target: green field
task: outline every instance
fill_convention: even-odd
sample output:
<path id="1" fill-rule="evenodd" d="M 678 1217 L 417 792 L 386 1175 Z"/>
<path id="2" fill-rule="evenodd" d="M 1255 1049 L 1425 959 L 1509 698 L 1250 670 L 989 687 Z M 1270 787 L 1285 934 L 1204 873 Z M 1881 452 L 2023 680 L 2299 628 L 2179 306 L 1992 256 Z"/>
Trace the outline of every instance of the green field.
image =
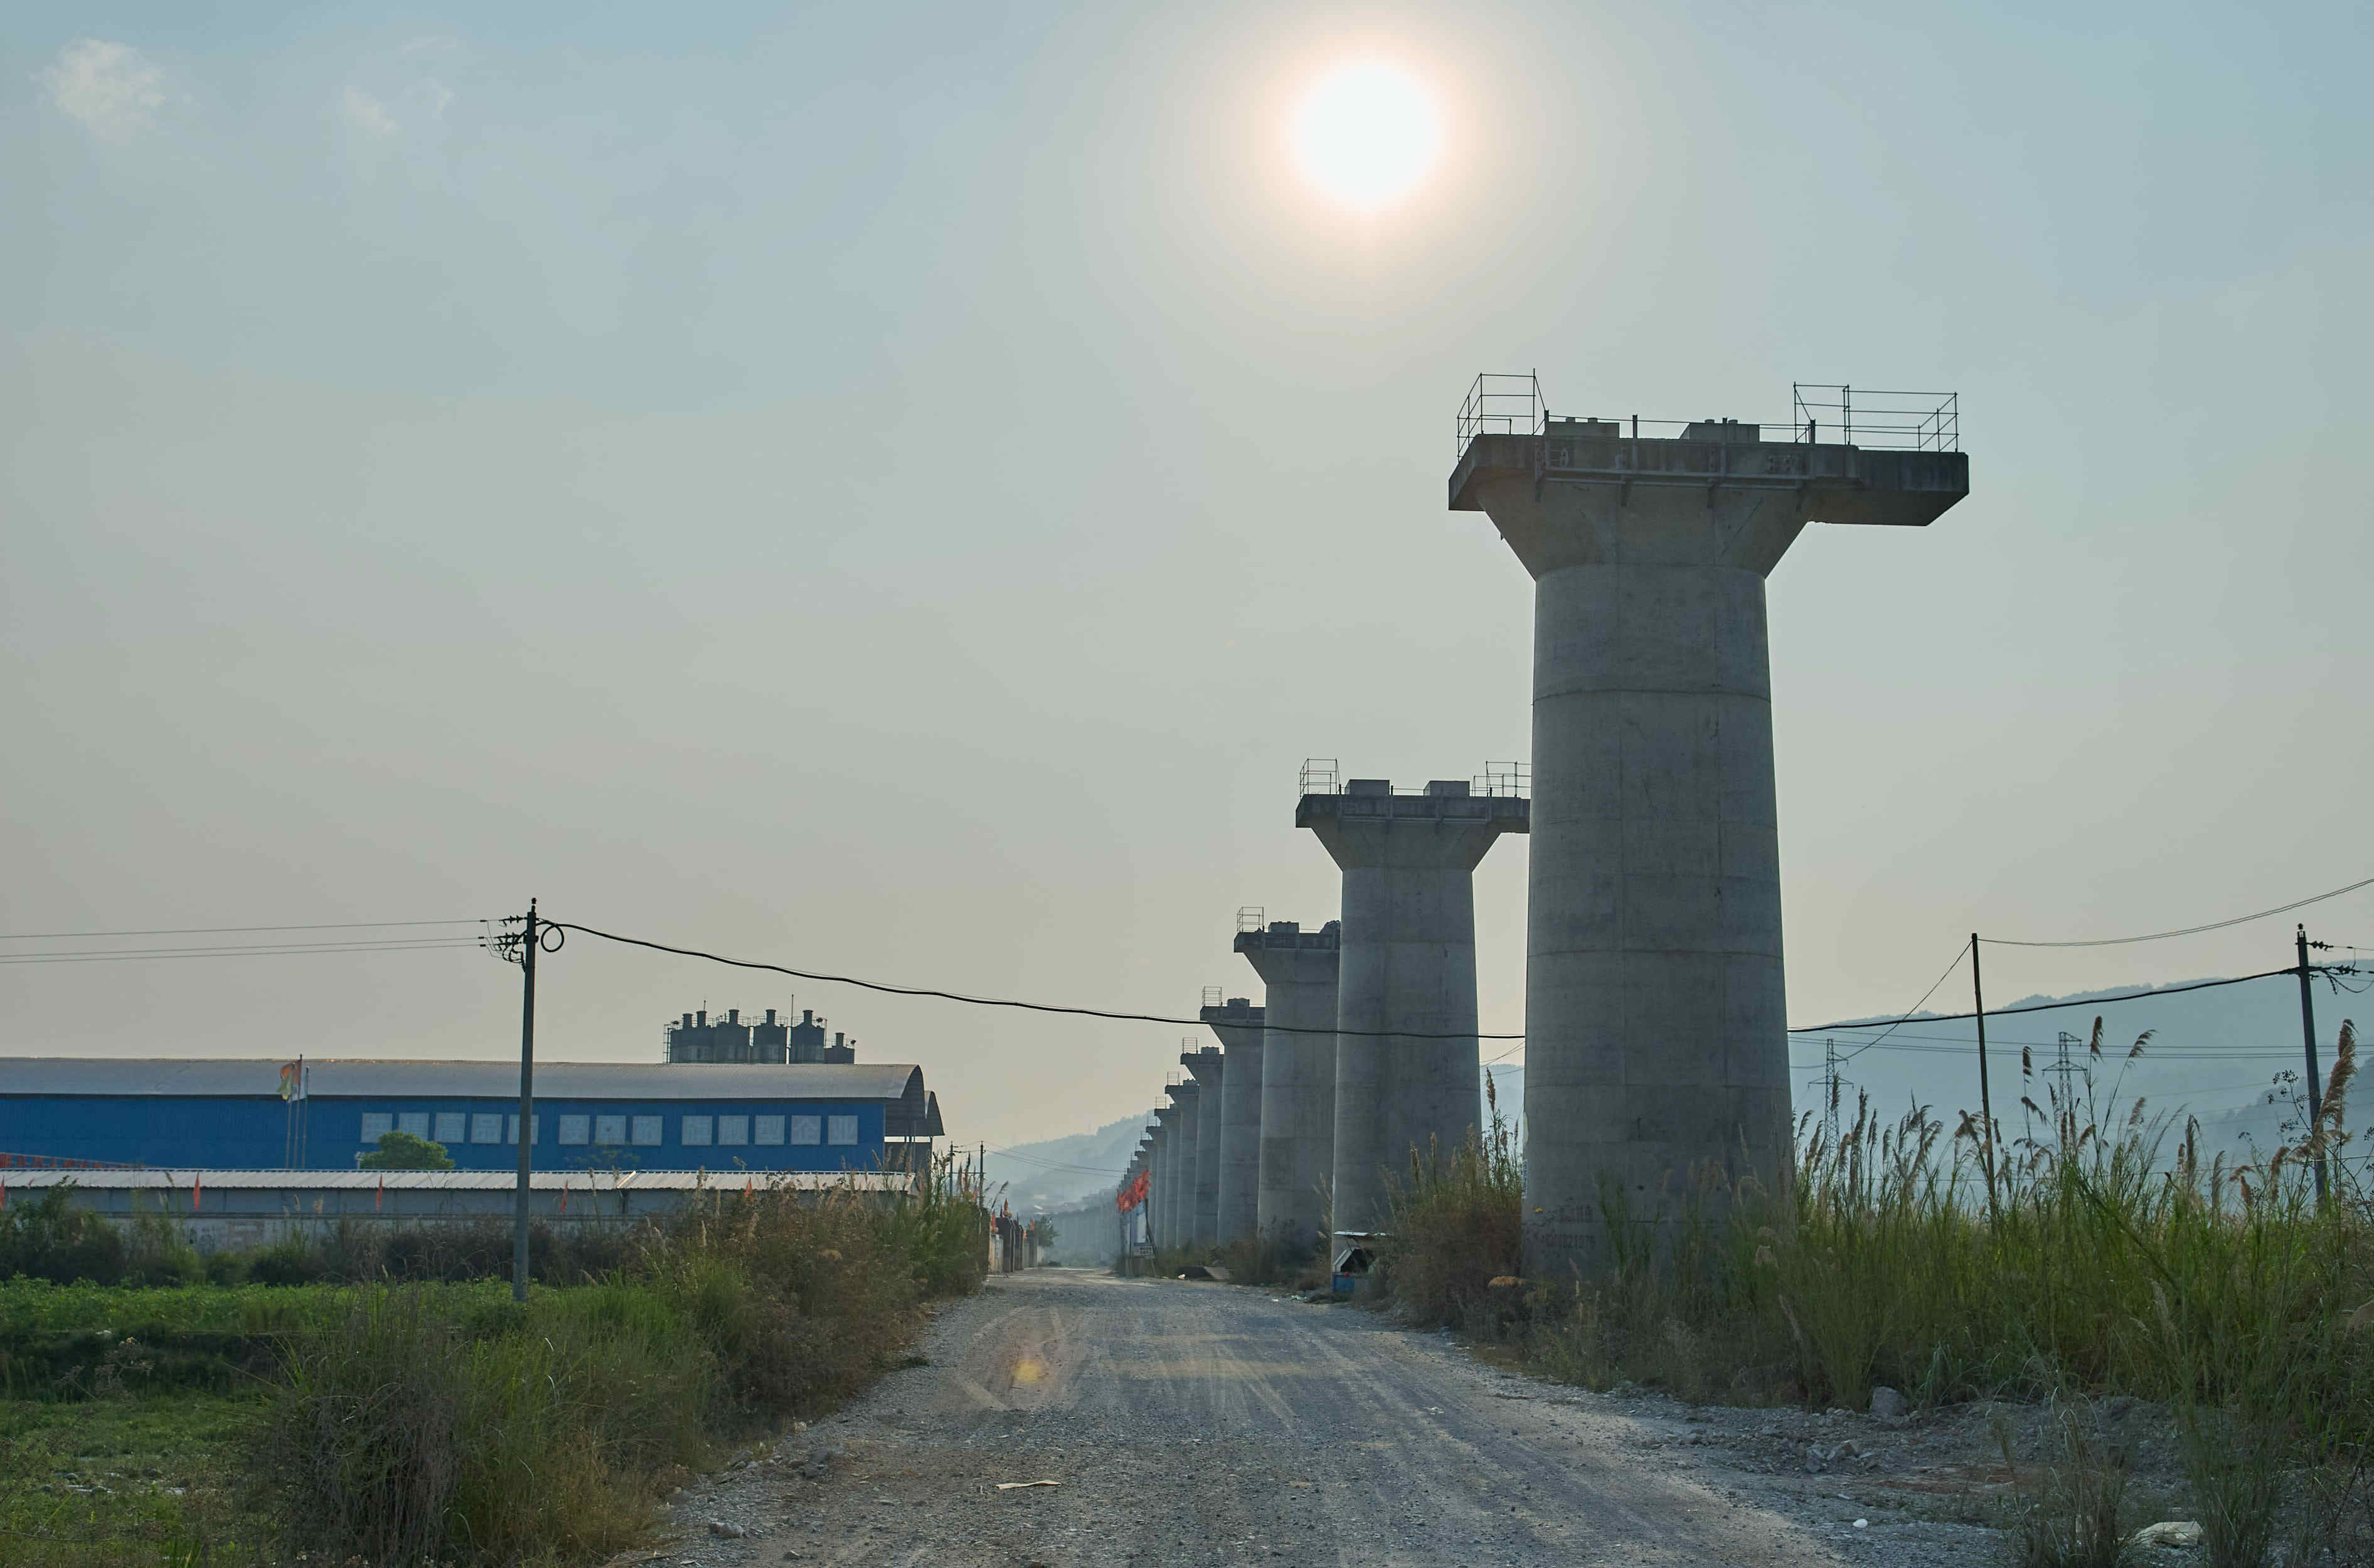
<path id="1" fill-rule="evenodd" d="M 475 1236 L 401 1237 L 366 1258 L 337 1238 L 308 1254 L 283 1246 L 264 1260 L 276 1277 L 319 1276 L 306 1284 L 194 1283 L 243 1277 L 254 1260 L 182 1258 L 154 1234 L 112 1238 L 54 1209 L 0 1216 L 0 1257 L 20 1271 L 0 1286 L 0 1563 L 29 1568 L 231 1568 L 308 1560 L 382 1565 L 511 1563 L 566 1568 L 645 1543 L 659 1496 L 724 1447 L 844 1399 L 898 1361 L 929 1302 L 979 1286 L 986 1225 L 979 1206 L 935 1176 L 916 1196 L 887 1206 L 849 1195 L 723 1197 L 649 1229 L 597 1261 L 554 1247 L 523 1304 L 501 1279 L 451 1279 L 473 1258 L 507 1255 Z M 55 1275 L 100 1265 L 152 1283 L 55 1282 Z"/>

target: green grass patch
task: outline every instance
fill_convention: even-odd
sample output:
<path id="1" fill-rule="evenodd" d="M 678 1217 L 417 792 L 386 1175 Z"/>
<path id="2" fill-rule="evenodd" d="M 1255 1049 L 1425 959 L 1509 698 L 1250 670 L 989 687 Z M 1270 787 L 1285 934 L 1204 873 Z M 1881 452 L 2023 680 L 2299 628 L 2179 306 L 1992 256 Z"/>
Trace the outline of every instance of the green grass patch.
<path id="1" fill-rule="evenodd" d="M 269 1527 L 253 1507 L 239 1457 L 265 1408 L 263 1388 L 241 1397 L 179 1389 L 105 1400 L 0 1400 L 0 1560 L 17 1568 L 192 1568 L 201 1562 L 222 1568 L 257 1561 Z"/>

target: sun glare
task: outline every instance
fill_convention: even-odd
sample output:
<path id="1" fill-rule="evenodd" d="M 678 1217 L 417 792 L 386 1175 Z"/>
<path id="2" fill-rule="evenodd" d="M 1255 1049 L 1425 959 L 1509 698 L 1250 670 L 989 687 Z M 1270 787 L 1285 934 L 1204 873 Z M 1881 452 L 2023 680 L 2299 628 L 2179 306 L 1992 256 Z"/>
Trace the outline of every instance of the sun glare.
<path id="1" fill-rule="evenodd" d="M 1295 149 L 1305 174 L 1334 200 L 1360 211 L 1376 211 L 1406 195 L 1431 167 L 1440 147 L 1440 128 L 1434 104 L 1425 89 L 1406 73 L 1381 61 L 1363 61 L 1336 69 L 1305 96 L 1292 122 Z"/>

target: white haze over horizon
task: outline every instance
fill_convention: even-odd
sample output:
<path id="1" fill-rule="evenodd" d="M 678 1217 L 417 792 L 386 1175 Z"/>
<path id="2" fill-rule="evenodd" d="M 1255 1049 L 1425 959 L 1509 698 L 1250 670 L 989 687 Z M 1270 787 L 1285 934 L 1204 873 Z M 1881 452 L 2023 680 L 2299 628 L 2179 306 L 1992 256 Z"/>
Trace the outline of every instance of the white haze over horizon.
<path id="1" fill-rule="evenodd" d="M 2369 12 L 2340 5 L 1661 6 L 1012 6 L 204 12 L 151 0 L 82 18 L 21 7 L 0 18 L 0 933 L 490 916 L 523 907 L 686 946 L 971 992 L 1192 1014 L 1204 985 L 1259 995 L 1228 943 L 1240 905 L 1315 925 L 1334 914 L 1334 871 L 1290 815 L 1305 756 L 1413 784 L 1527 752 L 1530 585 L 1482 517 L 1443 510 L 1454 408 L 1475 371 L 1537 369 L 1562 412 L 1784 420 L 1792 379 L 1959 391 L 1974 493 L 1927 531 L 1809 530 L 1770 582 L 1791 1016 L 1804 1022 L 1909 1008 L 1971 930 L 2039 939 L 2124 935 L 2262 908 L 2365 876 L 2373 540 L 2355 464 L 2370 424 Z M 1009 1144 L 1100 1124 L 1153 1100 L 1187 1030 L 975 1011 L 710 968 L 577 939 L 545 966 L 540 1050 L 551 1059 L 653 1060 L 664 1021 L 694 1007 L 816 1007 L 873 1059 L 923 1062 L 958 1141 Z M 499 1057 L 516 1050 L 517 974 L 473 952 L 0 968 L 0 1053 Z M 1300 187 L 1282 136 L 1298 89 L 1360 53 L 1401 61 L 1442 103 L 1440 163 L 1403 205 L 1353 219 Z M 1989 954 L 1988 988 L 2004 998 L 2271 968 L 2289 960 L 2289 919 L 2145 947 Z M 1485 1029 L 1522 1029 L 1524 843 L 1504 841 L 1477 878 Z M 2312 932 L 2374 947 L 2373 889 L 2306 913 Z"/>

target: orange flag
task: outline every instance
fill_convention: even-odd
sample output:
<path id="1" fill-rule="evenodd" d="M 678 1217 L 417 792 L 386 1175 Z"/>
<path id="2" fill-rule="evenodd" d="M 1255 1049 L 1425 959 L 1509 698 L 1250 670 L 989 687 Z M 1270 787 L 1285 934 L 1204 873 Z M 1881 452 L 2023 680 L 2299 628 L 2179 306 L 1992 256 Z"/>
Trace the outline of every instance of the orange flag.
<path id="1" fill-rule="evenodd" d="M 194 1214 L 200 1210 L 202 1194 L 202 1173 L 194 1172 L 191 1205 L 191 1210 Z"/>

